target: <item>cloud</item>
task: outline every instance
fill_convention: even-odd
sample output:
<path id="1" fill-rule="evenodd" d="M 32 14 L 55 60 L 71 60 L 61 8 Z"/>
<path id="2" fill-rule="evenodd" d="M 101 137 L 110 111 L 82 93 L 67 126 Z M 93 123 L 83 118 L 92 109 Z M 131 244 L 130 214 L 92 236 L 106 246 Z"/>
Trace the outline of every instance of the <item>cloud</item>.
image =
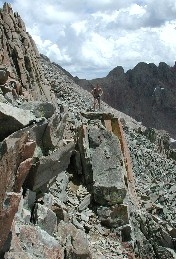
<path id="1" fill-rule="evenodd" d="M 173 66 L 176 50 L 176 4 L 175 0 L 113 0 L 46 0 L 36 0 L 32 2 L 28 0 L 12 0 L 10 1 L 14 11 L 18 11 L 25 23 L 28 31 L 35 41 L 40 52 L 69 71 L 72 75 L 88 79 L 106 76 L 110 70 L 119 65 L 123 66 L 125 70 L 132 68 L 139 62 L 155 63 L 157 65 L 161 60 Z"/>

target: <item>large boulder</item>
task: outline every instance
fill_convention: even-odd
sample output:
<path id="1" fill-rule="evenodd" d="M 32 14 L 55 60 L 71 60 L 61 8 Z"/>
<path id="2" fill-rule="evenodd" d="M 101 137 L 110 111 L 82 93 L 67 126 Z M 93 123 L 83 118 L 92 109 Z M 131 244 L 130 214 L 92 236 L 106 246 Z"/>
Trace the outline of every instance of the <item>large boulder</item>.
<path id="1" fill-rule="evenodd" d="M 51 149 L 51 150 L 56 148 L 59 144 L 59 142 L 63 139 L 63 135 L 66 123 L 67 115 L 66 113 L 57 114 L 55 113 L 50 119 L 47 126 L 43 136 L 43 142 L 45 149 Z"/>
<path id="2" fill-rule="evenodd" d="M 39 118 L 41 117 L 45 117 L 47 119 L 51 117 L 54 113 L 56 109 L 56 108 L 53 103 L 49 102 L 32 101 L 28 102 L 21 104 L 20 108 L 24 109 L 25 110 L 29 110 L 33 113 L 35 117 Z"/>
<path id="3" fill-rule="evenodd" d="M 20 227 L 20 233 L 15 233 L 15 226 L 14 226 L 10 250 L 5 254 L 5 258 L 10 259 L 15 258 L 13 259 L 21 258 L 28 259 L 32 258 L 45 259 L 51 258 L 49 259 L 63 259 L 64 257 L 64 251 L 63 249 L 57 240 L 39 227 L 38 226 L 22 225 Z M 17 226 L 16 226 L 17 229 L 19 227 Z M 25 248 L 25 250 L 22 249 Z"/>
<path id="4" fill-rule="evenodd" d="M 70 142 L 70 143 L 64 146 L 64 145 L 59 148 L 51 153 L 51 154 L 47 156 L 43 156 L 40 158 L 36 158 L 35 162 L 32 167 L 29 173 L 28 177 L 26 181 L 26 187 L 32 190 L 36 190 L 40 188 L 42 186 L 47 183 L 54 177 L 65 170 L 66 170 L 70 162 L 70 158 L 75 146 L 74 142 Z"/>
<path id="5" fill-rule="evenodd" d="M 31 122 L 36 120 L 36 117 L 29 111 L 14 107 L 8 104 L 2 103 L 0 103 L 0 140 L 2 140 L 9 135 L 18 130 L 30 124 Z"/>
<path id="6" fill-rule="evenodd" d="M 89 243 L 86 234 L 81 230 L 76 228 L 73 224 L 69 223 L 66 223 L 64 222 L 62 220 L 58 226 L 57 234 L 57 238 L 64 247 L 65 245 L 66 258 L 75 258 L 86 259 L 90 259 L 92 258 L 91 255 L 89 248 Z"/>
<path id="7" fill-rule="evenodd" d="M 55 229 L 56 229 L 57 219 L 56 214 L 50 209 L 43 205 L 40 204 L 40 202 L 37 206 L 37 212 L 36 210 L 37 216 L 37 222 L 39 226 L 49 234 L 52 235 Z"/>
<path id="8" fill-rule="evenodd" d="M 108 132 L 103 126 L 100 121 L 89 124 L 87 127 L 83 125 L 79 138 L 80 140 L 82 137 L 82 141 L 79 141 L 79 146 L 81 154 L 83 169 L 85 180 L 87 184 L 91 184 L 93 189 L 93 194 L 95 202 L 102 205 L 111 205 L 119 203 L 123 203 L 125 197 L 127 192 L 125 184 L 124 179 L 126 172 L 123 160 L 120 143 L 118 139 L 112 132 Z"/>

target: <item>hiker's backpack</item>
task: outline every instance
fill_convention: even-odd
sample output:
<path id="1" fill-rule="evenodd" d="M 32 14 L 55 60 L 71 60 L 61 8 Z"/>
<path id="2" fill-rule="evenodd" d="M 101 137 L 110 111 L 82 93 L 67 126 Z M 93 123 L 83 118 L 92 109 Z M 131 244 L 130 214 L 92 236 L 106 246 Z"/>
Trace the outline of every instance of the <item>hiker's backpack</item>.
<path id="1" fill-rule="evenodd" d="M 9 72 L 7 68 L 8 67 L 2 66 L 0 66 L 0 85 L 4 85 L 7 81 L 8 80 Z"/>

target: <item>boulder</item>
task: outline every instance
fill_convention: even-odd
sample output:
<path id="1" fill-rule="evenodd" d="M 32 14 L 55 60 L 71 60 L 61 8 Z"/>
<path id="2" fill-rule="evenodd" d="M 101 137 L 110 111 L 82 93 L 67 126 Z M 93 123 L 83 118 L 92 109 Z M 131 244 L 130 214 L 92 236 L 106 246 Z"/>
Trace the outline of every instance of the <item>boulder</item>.
<path id="1" fill-rule="evenodd" d="M 123 225 L 125 225 L 129 223 L 128 210 L 128 206 L 123 204 L 119 204 L 119 205 L 112 206 L 110 207 L 106 207 L 100 206 L 97 210 L 97 212 L 102 224 L 108 227 L 119 227 Z"/>
<path id="2" fill-rule="evenodd" d="M 74 142 L 70 142 L 70 143 L 64 146 L 63 146 L 56 150 L 54 152 L 47 156 L 43 156 L 39 159 L 40 158 L 37 158 L 30 171 L 26 181 L 26 187 L 34 191 L 38 189 L 45 184 L 49 182 L 52 178 L 56 176 L 65 170 L 66 170 L 70 162 L 70 158 L 75 146 Z"/>
<path id="3" fill-rule="evenodd" d="M 20 228 L 20 232 L 17 236 L 14 232 L 13 235 L 10 250 L 5 254 L 5 258 L 11 259 L 14 258 L 23 258 L 27 259 L 31 258 L 48 259 L 46 258 L 54 259 L 58 258 L 59 259 L 63 259 L 64 257 L 64 252 L 58 241 L 53 237 L 39 227 L 35 226 L 25 225 L 21 225 Z M 25 250 L 21 249 L 25 247 Z"/>
<path id="4" fill-rule="evenodd" d="M 53 183 L 50 184 L 50 186 L 49 190 L 52 195 L 56 197 L 62 202 L 66 202 L 67 200 L 67 194 L 66 189 L 69 181 L 68 177 L 65 172 L 61 172 L 57 175 L 58 176 L 53 179 L 52 180 Z"/>
<path id="5" fill-rule="evenodd" d="M 88 240 L 86 234 L 81 230 L 76 228 L 73 224 L 69 223 L 66 223 L 64 222 L 62 220 L 58 226 L 57 237 L 61 244 L 65 246 L 66 248 L 66 252 L 67 258 L 74 258 L 87 259 L 91 259 L 91 253 L 90 253 Z"/>
<path id="6" fill-rule="evenodd" d="M 9 135 L 18 130 L 28 125 L 33 121 L 35 121 L 36 117 L 29 111 L 24 110 L 16 107 L 14 107 L 8 104 L 2 103 L 0 103 L 0 140 L 2 140 Z"/>
<path id="7" fill-rule="evenodd" d="M 52 235 L 55 229 L 56 229 L 57 219 L 56 214 L 50 209 L 43 205 L 42 205 L 39 203 L 37 207 L 37 224 L 44 230 L 49 234 Z"/>
<path id="8" fill-rule="evenodd" d="M 9 75 L 9 71 L 8 71 L 7 67 L 1 65 L 0 68 L 0 85 L 2 85 L 6 83 L 8 79 Z"/>
<path id="9" fill-rule="evenodd" d="M 47 126 L 43 136 L 43 142 L 45 149 L 54 149 L 58 146 L 60 141 L 62 140 L 65 127 L 66 123 L 67 114 L 53 114 L 53 115 L 50 119 Z"/>
<path id="10" fill-rule="evenodd" d="M 32 101 L 31 101 L 21 104 L 20 108 L 24 110 L 29 110 L 33 113 L 36 118 L 45 117 L 46 119 L 51 118 L 54 113 L 56 109 L 53 103 L 49 102 Z"/>
<path id="11" fill-rule="evenodd" d="M 124 180 L 124 176 L 126 172 L 123 162 L 123 155 L 122 155 L 120 143 L 118 139 L 113 133 L 109 132 L 102 128 L 97 128 L 92 126 L 88 127 L 88 131 L 89 147 L 91 154 L 92 159 L 93 185 L 93 195 L 95 202 L 96 202 L 102 205 L 111 205 L 119 203 L 123 203 L 125 197 L 127 192 Z"/>

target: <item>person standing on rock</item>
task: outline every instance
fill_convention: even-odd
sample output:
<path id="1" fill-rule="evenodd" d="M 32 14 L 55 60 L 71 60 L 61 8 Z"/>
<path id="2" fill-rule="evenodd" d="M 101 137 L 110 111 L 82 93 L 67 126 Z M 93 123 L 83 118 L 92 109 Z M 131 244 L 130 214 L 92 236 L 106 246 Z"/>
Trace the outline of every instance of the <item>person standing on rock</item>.
<path id="1" fill-rule="evenodd" d="M 103 91 L 99 84 L 97 83 L 96 87 L 91 91 L 92 94 L 94 98 L 94 102 L 93 107 L 95 112 L 96 105 L 98 102 L 99 109 L 100 111 L 100 97 L 102 96 L 103 92 Z"/>

